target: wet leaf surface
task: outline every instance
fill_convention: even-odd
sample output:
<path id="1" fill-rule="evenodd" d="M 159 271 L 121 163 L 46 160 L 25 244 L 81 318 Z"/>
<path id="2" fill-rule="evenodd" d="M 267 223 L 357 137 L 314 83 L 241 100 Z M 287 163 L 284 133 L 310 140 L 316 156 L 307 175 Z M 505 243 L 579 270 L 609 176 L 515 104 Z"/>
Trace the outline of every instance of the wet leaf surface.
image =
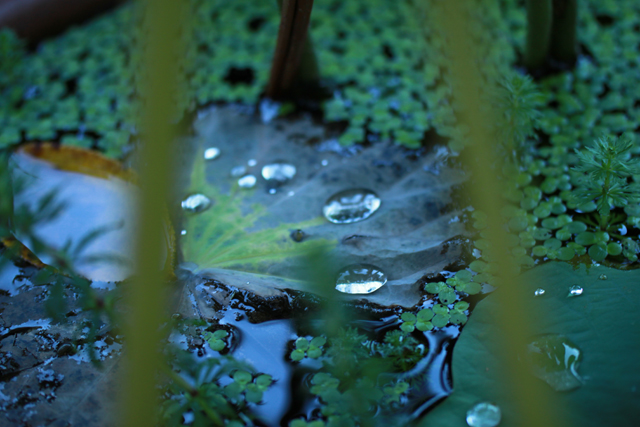
<path id="1" fill-rule="evenodd" d="M 13 290 L 12 295 L 0 294 L 0 409 L 3 415 L 0 425 L 103 426 L 116 425 L 113 420 L 116 398 L 117 374 L 120 357 L 120 344 L 109 337 L 106 330 L 99 334 L 96 350 L 102 365 L 101 370 L 91 364 L 84 345 L 79 343 L 78 352 L 73 354 L 71 343 L 76 339 L 82 340 L 82 323 L 88 317 L 79 310 L 71 297 L 67 324 L 55 324 L 46 316 L 44 303 L 47 293 L 45 287 L 34 287 L 29 278 L 34 272 L 32 268 L 26 275 L 20 274 L 12 281 L 21 285 Z M 102 294 L 102 290 L 96 290 L 97 294 Z"/>
<path id="2" fill-rule="evenodd" d="M 566 392 L 559 392 L 548 389 L 551 398 L 564 413 L 558 414 L 558 425 L 587 426 L 618 425 L 635 425 L 640 417 L 640 363 L 637 356 L 640 352 L 640 335 L 637 316 L 637 303 L 640 299 L 640 270 L 624 271 L 602 267 L 593 267 L 588 272 L 584 266 L 575 271 L 569 264 L 554 262 L 533 269 L 523 275 L 522 290 L 530 299 L 531 321 L 534 334 L 559 334 L 566 337 L 582 351 L 582 359 L 577 371 L 583 382 L 582 387 Z M 500 427 L 519 426 L 510 400 L 501 390 L 499 379 L 502 368 L 489 349 L 496 348 L 501 331 L 496 325 L 494 314 L 497 308 L 493 296 L 489 296 L 477 305 L 453 351 L 452 371 L 454 386 L 454 393 L 425 417 L 422 425 L 466 426 L 465 417 L 467 411 L 476 403 L 486 401 L 497 403 L 502 410 L 503 417 Z M 580 284 L 584 289 L 583 295 L 566 298 L 571 284 Z M 546 289 L 543 296 L 533 297 L 537 288 Z M 603 273 L 607 279 L 600 278 Z"/>
<path id="3" fill-rule="evenodd" d="M 277 295 L 283 289 L 311 291 L 309 275 L 303 263 L 305 251 L 326 250 L 336 270 L 351 264 L 364 263 L 379 267 L 388 277 L 388 283 L 379 290 L 366 296 L 345 296 L 351 299 L 364 299 L 378 304 L 412 306 L 418 302 L 420 291 L 417 281 L 426 274 L 439 272 L 461 258 L 461 247 L 443 244 L 464 232 L 457 212 L 448 210 L 451 187 L 464 179 L 462 174 L 437 163 L 434 153 L 414 158 L 406 150 L 383 143 L 374 144 L 349 157 L 330 151 L 319 151 L 319 147 L 341 149 L 336 141 L 316 145 L 305 143 L 309 139 L 324 139 L 323 129 L 314 125 L 309 119 L 262 124 L 255 117 L 238 114 L 230 109 L 216 109 L 196 123 L 200 142 L 188 186 L 183 195 L 204 194 L 212 200 L 211 207 L 197 214 L 186 213 L 181 244 L 184 261 L 193 272 L 263 296 Z M 370 189 L 381 198 L 381 207 L 366 220 L 345 224 L 332 224 L 321 215 L 324 204 L 334 193 L 353 188 Z M 259 176 L 262 165 L 282 161 L 295 166 L 298 172 L 290 181 L 275 187 Z M 254 189 L 239 188 L 230 170 L 237 166 L 246 166 L 247 172 L 259 177 Z M 219 158 L 205 162 L 203 152 L 208 147 L 218 147 L 221 153 Z"/>

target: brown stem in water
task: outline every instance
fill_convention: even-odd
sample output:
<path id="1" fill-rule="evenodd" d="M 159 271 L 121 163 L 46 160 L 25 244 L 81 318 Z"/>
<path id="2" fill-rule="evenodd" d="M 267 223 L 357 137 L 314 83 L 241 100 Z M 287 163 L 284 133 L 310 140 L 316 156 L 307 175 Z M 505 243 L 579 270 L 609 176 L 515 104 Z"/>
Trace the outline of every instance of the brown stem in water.
<path id="1" fill-rule="evenodd" d="M 275 52 L 272 64 L 271 72 L 266 94 L 271 99 L 282 99 L 289 96 L 294 84 L 303 54 L 307 63 L 311 46 L 307 40 L 307 36 L 313 0 L 282 0 L 281 19 Z M 317 70 L 306 72 L 317 76 Z M 310 64 L 305 64 L 306 69 Z"/>

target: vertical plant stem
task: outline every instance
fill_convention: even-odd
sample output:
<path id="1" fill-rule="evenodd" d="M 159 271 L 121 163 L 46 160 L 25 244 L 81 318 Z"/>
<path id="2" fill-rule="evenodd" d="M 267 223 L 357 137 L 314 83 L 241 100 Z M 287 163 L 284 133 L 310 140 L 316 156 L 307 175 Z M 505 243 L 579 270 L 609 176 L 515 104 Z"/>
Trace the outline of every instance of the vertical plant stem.
<path id="1" fill-rule="evenodd" d="M 542 67 L 548 57 L 551 39 L 552 19 L 553 15 L 552 6 L 552 0 L 526 0 L 527 16 L 527 35 L 524 62 L 525 67 L 531 71 L 536 70 Z"/>
<path id="2" fill-rule="evenodd" d="M 317 66 L 310 42 L 307 41 L 307 36 L 313 0 L 281 0 L 281 19 L 275 51 L 266 95 L 273 99 L 281 99 L 289 96 L 294 85 L 300 67 L 304 72 L 306 80 L 318 75 Z M 301 68 L 300 63 L 304 56 L 305 65 Z"/>
<path id="3" fill-rule="evenodd" d="M 553 58 L 569 65 L 573 65 L 577 58 L 577 0 L 553 0 L 553 22 L 551 32 L 550 53 Z"/>
<path id="4" fill-rule="evenodd" d="M 474 44 L 474 39 L 469 33 L 470 23 L 467 8 L 456 2 L 438 2 L 439 6 L 435 11 L 440 28 L 447 43 L 446 50 L 448 54 L 453 93 L 453 102 L 459 124 L 467 128 L 469 162 L 465 165 L 470 171 L 472 177 L 469 181 L 469 193 L 473 206 L 487 214 L 488 228 L 488 240 L 493 254 L 491 263 L 495 265 L 498 290 L 490 297 L 498 299 L 500 310 L 496 315 L 502 338 L 499 348 L 491 349 L 500 359 L 504 368 L 501 377 L 506 396 L 510 396 L 516 412 L 516 419 L 511 419 L 509 423 L 523 427 L 555 426 L 557 421 L 555 408 L 544 388 L 544 384 L 533 376 L 519 359 L 527 344 L 531 332 L 527 307 L 516 288 L 522 281 L 521 277 L 516 278 L 516 269 L 508 250 L 508 235 L 502 220 L 502 208 L 506 204 L 502 197 L 505 178 L 500 180 L 501 162 L 495 144 L 495 137 L 487 124 L 496 122 L 495 114 L 487 109 L 481 97 L 482 90 L 486 90 L 487 81 L 483 80 L 479 64 L 483 64 L 483 58 L 479 57 L 480 47 Z"/>
<path id="5" fill-rule="evenodd" d="M 122 403 L 123 407 L 121 425 L 133 427 L 157 426 L 158 392 L 156 388 L 156 376 L 162 363 L 160 348 L 161 337 L 160 326 L 166 319 L 166 278 L 162 275 L 163 237 L 163 222 L 167 196 L 172 178 L 172 158 L 170 148 L 176 134 L 176 126 L 170 123 L 175 119 L 175 107 L 177 98 L 180 44 L 181 37 L 179 33 L 184 2 L 169 0 L 145 0 L 144 4 L 144 16 L 142 52 L 143 63 L 140 78 L 141 86 L 139 90 L 144 104 L 140 119 L 142 142 L 140 149 L 140 195 L 138 217 L 136 265 L 137 274 L 128 296 L 129 311 L 125 330 L 126 336 L 126 376 Z"/>

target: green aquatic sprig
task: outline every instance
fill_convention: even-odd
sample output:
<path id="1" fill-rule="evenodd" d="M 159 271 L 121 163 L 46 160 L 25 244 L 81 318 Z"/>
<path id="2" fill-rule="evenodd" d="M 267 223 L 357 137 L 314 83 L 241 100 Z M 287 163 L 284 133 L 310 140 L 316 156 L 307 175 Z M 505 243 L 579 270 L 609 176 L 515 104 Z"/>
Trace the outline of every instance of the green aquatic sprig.
<path id="1" fill-rule="evenodd" d="M 573 201 L 580 205 L 595 202 L 597 207 L 599 230 L 606 231 L 611 224 L 611 207 L 624 207 L 630 204 L 640 202 L 640 186 L 636 183 L 629 183 L 628 179 L 634 175 L 640 174 L 640 163 L 638 159 L 631 157 L 630 151 L 634 148 L 634 144 L 629 138 L 617 138 L 610 136 L 603 136 L 596 141 L 593 147 L 575 151 L 580 163 L 573 170 L 584 175 L 580 178 L 578 187 L 573 194 Z"/>
<path id="2" fill-rule="evenodd" d="M 518 159 L 524 155 L 527 139 L 536 138 L 535 130 L 538 126 L 541 115 L 540 109 L 543 104 L 544 97 L 530 76 L 513 73 L 501 79 L 499 83 L 497 92 L 493 98 L 493 103 L 496 110 L 498 119 L 495 125 L 499 142 L 509 156 Z"/>

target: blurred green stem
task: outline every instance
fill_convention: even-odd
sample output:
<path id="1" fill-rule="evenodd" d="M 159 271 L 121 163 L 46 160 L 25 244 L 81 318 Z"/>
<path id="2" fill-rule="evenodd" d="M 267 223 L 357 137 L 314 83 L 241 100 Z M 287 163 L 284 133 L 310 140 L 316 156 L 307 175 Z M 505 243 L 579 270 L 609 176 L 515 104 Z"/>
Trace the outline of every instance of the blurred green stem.
<path id="1" fill-rule="evenodd" d="M 527 16 L 527 35 L 524 59 L 524 65 L 531 71 L 541 68 L 544 64 L 549 53 L 551 39 L 552 19 L 553 16 L 552 5 L 553 0 L 526 0 Z"/>
<path id="2" fill-rule="evenodd" d="M 501 384 L 506 390 L 505 396 L 510 396 L 515 410 L 515 417 L 510 420 L 510 424 L 522 427 L 533 427 L 562 425 L 558 421 L 556 408 L 544 388 L 544 384 L 532 376 L 525 365 L 518 359 L 526 347 L 531 331 L 527 306 L 516 289 L 517 284 L 521 286 L 522 278 L 517 276 L 514 258 L 508 250 L 508 235 L 502 220 L 502 207 L 506 206 L 503 197 L 505 179 L 500 179 L 496 171 L 502 170 L 501 161 L 495 146 L 496 137 L 487 124 L 496 122 L 495 112 L 489 110 L 480 96 L 488 84 L 481 76 L 486 76 L 478 66 L 486 63 L 477 55 L 485 50 L 473 43 L 476 39 L 469 34 L 470 22 L 469 11 L 457 2 L 438 2 L 436 21 L 446 41 L 453 93 L 453 103 L 456 107 L 458 124 L 467 129 L 466 136 L 470 143 L 467 148 L 469 161 L 464 165 L 470 170 L 472 178 L 469 182 L 469 195 L 475 208 L 487 214 L 487 238 L 493 255 L 492 263 L 495 268 L 498 288 L 490 297 L 498 299 L 500 309 L 496 314 L 502 337 L 499 348 L 490 349 L 502 360 Z"/>
<path id="3" fill-rule="evenodd" d="M 577 0 L 553 0 L 553 22 L 551 32 L 551 40 L 550 53 L 553 58 L 564 63 L 573 65 L 577 58 Z"/>
<path id="4" fill-rule="evenodd" d="M 129 310 L 126 327 L 126 374 L 122 400 L 121 425 L 131 427 L 156 426 L 158 410 L 157 374 L 162 364 L 160 325 L 167 320 L 166 305 L 166 280 L 161 269 L 164 246 L 163 225 L 166 209 L 166 200 L 173 176 L 171 145 L 176 135 L 176 126 L 171 124 L 175 119 L 180 53 L 186 51 L 179 46 L 182 39 L 180 30 L 186 7 L 185 2 L 166 0 L 144 0 L 143 34 L 145 38 L 141 53 L 143 60 L 139 80 L 142 84 L 139 89 L 144 106 L 140 119 L 142 142 L 140 149 L 140 195 L 138 217 L 136 265 L 137 274 L 129 291 L 128 300 Z"/>

